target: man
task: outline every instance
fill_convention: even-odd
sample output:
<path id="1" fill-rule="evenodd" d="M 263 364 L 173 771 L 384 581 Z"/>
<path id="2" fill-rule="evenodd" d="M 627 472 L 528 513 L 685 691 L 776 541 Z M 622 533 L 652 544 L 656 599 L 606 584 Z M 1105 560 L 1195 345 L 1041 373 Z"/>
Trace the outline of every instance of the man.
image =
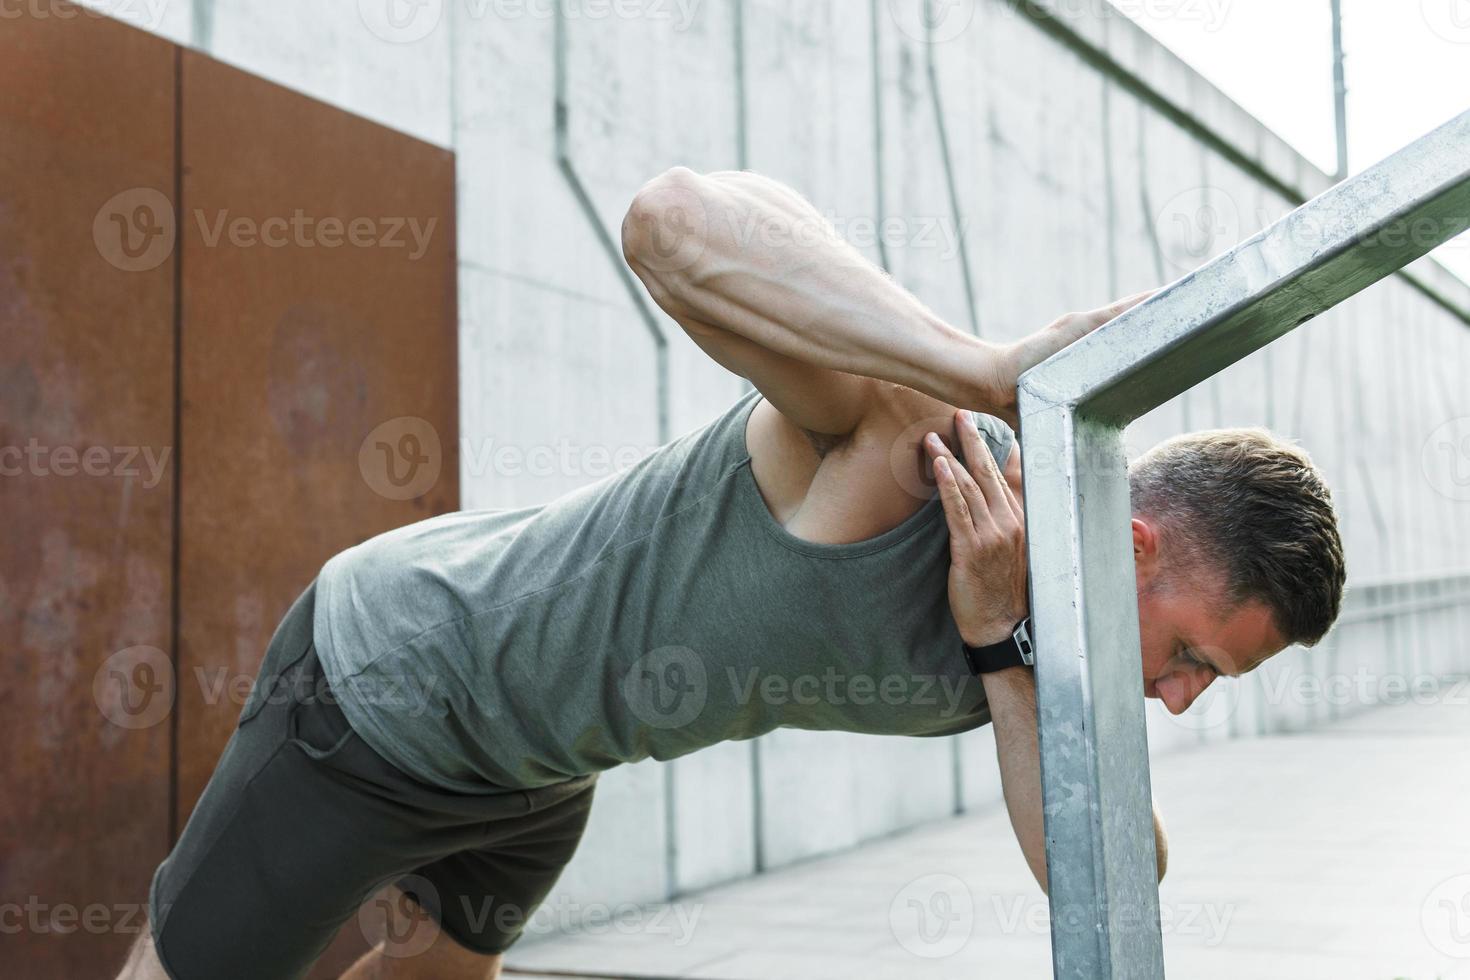
<path id="1" fill-rule="evenodd" d="M 1012 432 L 1018 374 L 1144 298 L 1064 318 L 1015 344 L 994 346 L 952 329 L 834 236 L 812 207 L 787 188 L 749 173 L 696 174 L 676 168 L 638 193 L 622 229 L 626 257 L 653 297 L 712 358 L 755 385 L 726 412 L 624 472 L 537 508 L 447 515 L 385 534 L 333 558 L 278 628 L 239 726 L 177 847 L 157 872 L 150 897 L 151 930 L 129 962 L 140 976 L 298 976 L 373 891 L 394 882 L 433 919 L 436 932 L 405 956 L 402 939 L 380 943 L 347 977 L 490 977 L 577 847 L 599 771 L 625 761 L 672 758 L 726 739 L 751 738 L 780 726 L 926 736 L 959 733 L 993 721 L 1006 803 L 1022 852 L 1046 888 L 1033 677 L 1010 639 L 1027 612 L 1019 453 Z M 1218 676 L 1245 673 L 1292 642 L 1315 643 L 1336 618 L 1343 584 L 1343 557 L 1329 494 L 1305 455 L 1257 430 L 1232 430 L 1172 439 L 1134 464 L 1134 539 L 1145 692 L 1180 713 Z M 770 677 L 810 696 L 771 696 Z M 1160 875 L 1168 848 L 1158 827 Z"/>

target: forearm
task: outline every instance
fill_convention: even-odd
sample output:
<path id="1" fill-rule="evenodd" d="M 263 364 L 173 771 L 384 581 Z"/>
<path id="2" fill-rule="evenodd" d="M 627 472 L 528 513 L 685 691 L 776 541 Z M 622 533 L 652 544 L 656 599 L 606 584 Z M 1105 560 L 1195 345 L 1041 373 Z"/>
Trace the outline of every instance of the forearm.
<path id="1" fill-rule="evenodd" d="M 947 591 L 950 611 L 960 638 L 970 647 L 985 647 L 1004 640 L 1027 609 L 1027 569 L 1023 511 L 1019 499 L 983 445 L 980 434 L 969 412 L 955 412 L 955 429 L 966 460 L 974 464 L 964 465 L 935 432 L 929 432 L 922 443 L 930 456 L 949 532 L 950 567 Z M 1035 676 L 1025 665 L 980 672 L 995 736 L 1005 802 L 1014 831 L 1030 869 L 1045 892 L 1048 888 Z M 1153 813 L 1160 879 L 1165 869 L 1167 845 L 1156 808 Z"/>
<path id="2" fill-rule="evenodd" d="M 1047 890 L 1044 828 L 1035 699 L 1034 675 L 1029 668 L 1015 667 L 981 675 L 991 716 L 1005 802 L 1013 829 L 1026 861 L 1043 891 Z"/>
<path id="3" fill-rule="evenodd" d="M 748 172 L 699 175 L 679 167 L 650 182 L 637 196 L 625 222 L 623 240 L 628 261 L 661 305 L 682 319 L 733 333 L 770 350 L 816 366 L 902 385 L 958 407 L 992 411 L 1012 392 L 1005 389 L 1007 351 L 951 327 L 839 237 L 831 225 L 810 204 L 782 185 Z"/>
<path id="4" fill-rule="evenodd" d="M 1041 785 L 1034 674 L 1029 668 L 1017 667 L 981 675 L 992 718 L 1005 801 L 1012 826 L 1028 865 L 1045 893 L 1047 887 L 1043 801 Z M 1167 839 L 1156 807 L 1153 816 L 1156 839 L 1157 873 L 1161 881 L 1167 865 Z"/>

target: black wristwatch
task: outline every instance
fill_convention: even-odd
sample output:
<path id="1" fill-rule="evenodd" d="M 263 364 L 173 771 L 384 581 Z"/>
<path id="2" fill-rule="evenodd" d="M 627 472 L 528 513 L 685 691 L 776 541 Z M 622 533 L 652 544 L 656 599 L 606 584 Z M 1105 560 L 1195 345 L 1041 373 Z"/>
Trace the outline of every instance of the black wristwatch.
<path id="1" fill-rule="evenodd" d="M 963 643 L 963 654 L 971 672 L 976 676 L 1013 667 L 1034 665 L 1034 649 L 1030 632 L 1031 621 L 1029 616 L 1020 621 L 1014 628 L 1010 637 L 1002 641 L 980 647 L 972 647 Z"/>

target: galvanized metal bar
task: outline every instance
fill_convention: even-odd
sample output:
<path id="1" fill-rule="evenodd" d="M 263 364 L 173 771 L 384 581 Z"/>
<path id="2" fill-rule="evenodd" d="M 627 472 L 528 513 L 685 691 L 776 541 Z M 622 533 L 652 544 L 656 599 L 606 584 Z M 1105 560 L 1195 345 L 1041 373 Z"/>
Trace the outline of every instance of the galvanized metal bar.
<path id="1" fill-rule="evenodd" d="M 1037 408 L 1064 403 L 1120 423 L 1129 421 L 1209 377 L 1470 228 L 1470 115 L 1469 111 L 1378 164 L 1297 208 L 1268 228 L 1181 279 L 1155 297 L 1026 373 L 1020 389 Z"/>
<path id="2" fill-rule="evenodd" d="M 1022 376 L 1018 394 L 1023 436 L 1032 609 L 1038 648 L 1038 708 L 1055 976 L 1070 977 L 1163 977 L 1156 866 L 1129 519 L 1131 511 L 1121 430 L 1127 423 L 1470 228 L 1470 116 L 1468 112 L 1365 172 L 1333 189 Z"/>

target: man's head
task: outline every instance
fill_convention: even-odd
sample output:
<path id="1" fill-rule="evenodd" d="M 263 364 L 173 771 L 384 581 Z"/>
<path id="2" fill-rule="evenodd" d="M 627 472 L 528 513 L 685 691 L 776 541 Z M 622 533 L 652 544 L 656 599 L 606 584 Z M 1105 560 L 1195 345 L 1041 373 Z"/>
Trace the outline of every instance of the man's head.
<path id="1" fill-rule="evenodd" d="M 1345 562 L 1330 493 L 1306 453 L 1261 429 L 1227 429 L 1190 433 L 1159 444 L 1129 466 L 1145 695 L 1161 698 L 1172 713 L 1182 713 L 1217 676 L 1243 674 L 1290 644 L 1315 645 L 1338 616 L 1345 580 Z"/>

